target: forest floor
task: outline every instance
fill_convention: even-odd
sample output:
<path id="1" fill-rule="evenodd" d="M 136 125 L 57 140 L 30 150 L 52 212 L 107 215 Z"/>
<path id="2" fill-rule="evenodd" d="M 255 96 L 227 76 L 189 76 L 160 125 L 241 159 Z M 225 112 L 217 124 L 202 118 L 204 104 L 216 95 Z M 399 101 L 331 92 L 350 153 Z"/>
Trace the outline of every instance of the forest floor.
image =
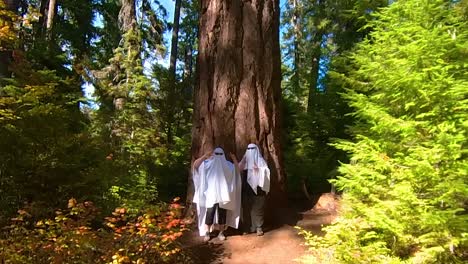
<path id="1" fill-rule="evenodd" d="M 298 226 L 311 231 L 316 234 L 322 234 L 321 230 L 322 226 L 330 223 L 336 217 L 337 213 L 338 199 L 334 196 L 330 194 L 324 194 L 317 197 L 312 201 L 300 205 L 297 202 L 295 208 L 288 208 L 281 213 L 273 225 L 265 227 L 265 232 L 264 236 L 258 236 L 254 234 L 241 235 L 235 230 L 227 229 L 226 234 L 227 238 L 224 242 L 215 237 L 211 239 L 209 243 L 203 242 L 196 229 L 189 232 L 181 239 L 184 246 L 196 263 L 205 264 L 215 264 L 219 263 L 234 264 L 264 264 L 262 263 L 275 264 L 299 263 L 296 261 L 307 252 L 307 248 L 304 244 L 304 239 L 298 235 L 298 230 L 293 227 Z"/>

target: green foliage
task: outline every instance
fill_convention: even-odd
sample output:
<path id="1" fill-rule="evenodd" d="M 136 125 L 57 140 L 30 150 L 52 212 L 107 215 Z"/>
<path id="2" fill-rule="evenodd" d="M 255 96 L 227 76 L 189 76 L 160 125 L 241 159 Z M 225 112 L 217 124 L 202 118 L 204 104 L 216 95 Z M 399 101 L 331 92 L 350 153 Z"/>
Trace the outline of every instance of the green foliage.
<path id="1" fill-rule="evenodd" d="M 162 101 L 164 90 L 154 90 L 153 80 L 162 86 L 165 80 L 166 72 L 162 71 L 152 80 L 144 74 L 142 61 L 139 55 L 141 51 L 141 35 L 139 30 L 126 32 L 123 37 L 122 45 L 114 50 L 114 55 L 110 60 L 111 65 L 103 70 L 106 74 L 96 82 L 98 100 L 103 102 L 100 107 L 93 115 L 95 133 L 106 143 L 111 167 L 103 169 L 102 173 L 112 175 L 115 179 L 109 195 L 125 204 L 137 207 L 176 195 L 182 195 L 185 191 L 186 173 L 188 146 L 187 132 L 176 131 L 173 145 L 168 145 L 166 125 L 164 122 L 167 109 L 174 106 Z"/>
<path id="2" fill-rule="evenodd" d="M 16 31 L 13 23 L 16 19 L 16 17 L 15 13 L 8 10 L 6 10 L 5 2 L 1 2 L 0 5 L 0 51 L 13 47 L 16 41 Z"/>
<path id="3" fill-rule="evenodd" d="M 189 263 L 190 259 L 184 254 L 177 240 L 186 229 L 181 221 L 181 206 L 175 202 L 167 205 L 161 204 L 140 210 L 130 210 L 126 208 L 116 208 L 111 216 L 105 217 L 104 223 L 100 223 L 97 217 L 100 211 L 90 202 L 79 203 L 74 199 L 69 199 L 67 210 L 56 210 L 54 218 L 35 220 L 30 208 L 23 209 L 18 211 L 19 215 L 12 219 L 12 223 L 2 233 L 0 240 L 2 251 L 0 259 L 3 263 L 182 263 Z"/>
<path id="4" fill-rule="evenodd" d="M 327 180 L 336 176 L 336 168 L 338 164 L 338 160 L 343 162 L 347 161 L 346 155 L 341 151 L 335 149 L 329 145 L 332 138 L 346 138 L 344 123 L 345 124 L 350 122 L 344 115 L 348 109 L 345 104 L 339 104 L 340 100 L 333 101 L 339 96 L 333 91 L 318 94 L 322 99 L 319 109 L 313 116 L 298 110 L 298 105 L 286 99 L 286 111 L 285 115 L 289 117 L 285 122 L 285 130 L 289 132 L 286 136 L 286 142 L 288 147 L 285 150 L 286 168 L 288 176 L 288 185 L 290 193 L 297 195 L 303 184 L 308 188 L 309 192 L 316 193 L 320 193 L 329 192 L 331 187 Z"/>
<path id="5" fill-rule="evenodd" d="M 38 215 L 49 216 L 60 201 L 70 196 L 92 200 L 106 212 L 120 203 L 133 208 L 140 208 L 184 193 L 187 175 L 188 125 L 174 135 L 174 145 L 170 148 L 164 140 L 164 131 L 161 124 L 162 105 L 158 104 L 157 84 L 163 76 L 156 76 L 152 80 L 145 75 L 143 65 L 148 53 L 159 54 L 165 23 L 160 18 L 164 10 L 155 8 L 149 1 L 140 1 L 142 18 L 133 30 L 121 34 L 116 18 L 119 13 L 120 1 L 80 1 L 58 1 L 52 27 L 49 33 L 45 28 L 46 11 L 38 1 L 25 1 L 17 12 L 23 14 L 22 19 L 14 22 L 22 27 L 12 27 L 11 23 L 0 23 L 0 38 L 1 49 L 14 50 L 11 66 L 12 78 L 1 81 L 0 86 L 0 189 L 0 207 L 5 208 L 0 214 L 0 226 L 25 202 L 34 202 L 38 210 Z M 85 80 L 96 87 L 96 102 L 83 98 L 82 88 Z M 1 8 L 0 17 L 14 17 L 14 12 L 5 12 Z M 122 108 L 117 109 L 113 103 L 122 99 Z"/>
<path id="6" fill-rule="evenodd" d="M 358 122 L 352 129 L 355 136 L 354 141 L 339 141 L 335 146 L 351 154 L 351 164 L 343 164 L 339 170 L 343 176 L 333 182 L 344 192 L 342 215 L 335 223 L 325 229 L 327 233 L 324 237 L 315 237 L 304 231 L 309 245 L 316 250 L 315 258 L 326 263 L 464 263 L 468 253 L 467 205 L 468 190 L 467 133 L 467 97 L 468 87 L 467 62 L 468 30 L 463 8 L 459 8 L 458 4 L 440 0 L 434 1 L 407 0 L 396 2 L 382 11 L 370 25 L 375 30 L 369 39 L 360 44 L 351 56 L 355 71 L 343 78 L 348 90 L 344 96 L 355 110 L 354 115 Z"/>
<path id="7" fill-rule="evenodd" d="M 314 193 L 330 192 L 329 179 L 336 177 L 338 162 L 347 162 L 348 158 L 343 151 L 338 150 L 328 145 L 336 138 L 348 139 L 350 135 L 346 129 L 353 121 L 352 117 L 347 115 L 350 111 L 349 107 L 339 95 L 344 91 L 343 81 L 337 81 L 334 75 L 347 75 L 350 70 L 348 59 L 343 59 L 343 55 L 370 32 L 372 28 L 360 29 L 367 21 L 372 19 L 370 14 L 381 7 L 387 5 L 386 1 L 324 1 L 290 0 L 283 15 L 283 50 L 283 95 L 286 101 L 285 124 L 287 133 L 285 137 L 286 146 L 285 151 L 286 167 L 290 192 L 295 195 L 299 193 L 299 188 L 305 187 Z"/>
<path id="8" fill-rule="evenodd" d="M 90 198 L 94 195 L 99 196 L 97 188 L 103 184 L 104 178 L 94 178 L 90 173 L 105 157 L 94 140 L 86 130 L 86 121 L 84 115 L 79 111 L 78 104 L 82 99 L 78 93 L 74 92 L 79 85 L 73 78 L 61 78 L 53 70 L 37 70 L 31 67 L 30 63 L 20 51 L 16 51 L 14 63 L 11 67 L 16 78 L 1 89 L 3 110 L 0 114 L 0 157 L 2 161 L 0 165 L 1 176 L 0 181 L 0 189 L 2 193 L 0 204 L 5 210 L 0 216 L 0 222 L 4 222 L 8 214 L 17 210 L 23 201 L 35 201 L 54 205 L 57 200 L 71 195 Z"/>

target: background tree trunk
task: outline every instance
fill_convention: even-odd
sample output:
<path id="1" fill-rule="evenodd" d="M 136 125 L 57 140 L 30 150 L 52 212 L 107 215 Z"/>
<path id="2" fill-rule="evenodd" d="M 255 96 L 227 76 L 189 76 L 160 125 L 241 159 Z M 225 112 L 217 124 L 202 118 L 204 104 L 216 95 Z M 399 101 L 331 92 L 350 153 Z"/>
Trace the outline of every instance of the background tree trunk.
<path id="1" fill-rule="evenodd" d="M 321 43 L 323 35 L 322 31 L 317 31 L 313 39 L 313 48 L 311 56 L 311 66 L 310 64 L 311 69 L 309 77 L 310 77 L 310 81 L 308 97 L 308 101 L 307 112 L 313 114 L 317 111 L 318 106 L 319 94 L 318 89 L 320 69 L 321 49 Z"/>
<path id="2" fill-rule="evenodd" d="M 119 28 L 122 35 L 120 46 L 124 46 L 125 38 L 124 34 L 128 33 L 130 31 L 134 32 L 131 34 L 136 34 L 136 29 L 137 25 L 136 14 L 135 0 L 121 0 L 121 5 L 118 17 L 119 24 Z M 113 100 L 115 109 L 119 110 L 123 109 L 125 105 L 127 100 L 126 95 L 127 97 L 127 91 L 121 91 L 121 94 L 117 96 L 114 96 Z M 130 49 L 139 49 L 140 44 L 133 38 L 129 38 L 130 45 Z M 139 52 L 135 52 L 135 61 L 139 55 Z M 121 71 L 120 67 L 117 71 Z M 127 68 L 126 71 L 130 71 Z M 128 76 L 124 77 L 128 79 Z"/>
<path id="3" fill-rule="evenodd" d="M 48 49 L 51 53 L 55 44 L 53 30 L 54 18 L 56 14 L 56 10 L 57 8 L 56 4 L 56 0 L 49 0 L 49 3 L 47 11 L 46 30 L 46 37 L 48 44 Z"/>
<path id="4" fill-rule="evenodd" d="M 274 208 L 284 206 L 286 201 L 285 178 L 280 140 L 281 82 L 279 39 L 279 0 L 270 0 L 245 2 L 238 0 L 218 0 L 214 1 L 202 0 L 201 5 L 198 66 L 198 88 L 195 92 L 195 100 L 192 138 L 192 160 L 220 145 L 227 153 L 234 152 L 240 160 L 249 142 L 253 142 L 258 144 L 271 170 L 271 192 L 269 196 L 267 215 L 271 216 Z M 188 201 L 191 201 L 193 194 L 193 181 L 189 179 Z"/>
<path id="5" fill-rule="evenodd" d="M 293 27 L 294 32 L 293 36 L 294 40 L 293 43 L 294 47 L 293 48 L 294 52 L 293 71 L 295 73 L 292 77 L 292 83 L 296 90 L 300 88 L 300 77 L 299 73 L 300 63 L 300 54 L 299 47 L 300 47 L 299 43 L 301 36 L 301 27 L 299 15 L 300 13 L 299 9 L 300 2 L 297 0 L 292 0 L 292 4 L 294 12 L 292 17 L 291 19 L 291 23 Z"/>
<path id="6" fill-rule="evenodd" d="M 56 1 L 54 0 L 49 0 L 49 4 L 48 8 L 47 19 L 46 28 L 48 32 L 51 31 L 53 24 L 54 17 L 55 15 L 55 11 Z"/>
<path id="7" fill-rule="evenodd" d="M 170 77 L 175 79 L 176 71 L 176 67 L 178 42 L 179 22 L 180 18 L 181 0 L 175 0 L 174 16 L 172 34 L 171 46 L 169 71 L 172 77 Z"/>
<path id="8" fill-rule="evenodd" d="M 169 73 L 169 93 L 168 98 L 170 107 L 175 108 L 176 95 L 181 93 L 177 90 L 176 67 L 177 60 L 178 54 L 178 39 L 179 25 L 181 4 L 181 0 L 175 0 L 174 16 L 172 33 L 171 46 L 170 56 Z M 170 109 L 168 118 L 167 141 L 169 144 L 173 144 L 173 139 L 174 113 L 174 109 Z"/>
<path id="9" fill-rule="evenodd" d="M 135 0 L 121 0 L 121 7 L 118 18 L 119 22 L 119 27 L 122 33 L 125 33 L 132 29 L 134 30 L 136 26 L 136 17 Z"/>
<path id="10" fill-rule="evenodd" d="M 310 69 L 309 79 L 310 77 L 309 86 L 308 101 L 307 112 L 312 115 L 315 115 L 318 110 L 319 98 L 320 95 L 318 89 L 320 73 L 320 62 L 322 54 L 322 44 L 323 38 L 325 34 L 325 30 L 320 24 L 322 20 L 316 19 L 314 23 L 315 32 L 312 39 L 311 54 L 310 53 L 311 61 Z M 318 18 L 325 16 L 322 14 L 325 2 L 322 0 L 318 0 L 315 4 L 315 8 Z"/>

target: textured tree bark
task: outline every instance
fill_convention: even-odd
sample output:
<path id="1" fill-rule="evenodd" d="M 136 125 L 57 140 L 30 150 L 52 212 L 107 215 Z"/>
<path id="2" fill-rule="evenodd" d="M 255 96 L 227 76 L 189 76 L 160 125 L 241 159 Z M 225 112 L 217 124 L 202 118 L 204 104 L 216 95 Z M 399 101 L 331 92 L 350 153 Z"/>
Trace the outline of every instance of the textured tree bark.
<path id="1" fill-rule="evenodd" d="M 133 31 L 133 34 L 136 34 L 135 30 L 137 25 L 136 14 L 135 0 L 121 0 L 121 5 L 118 17 L 119 24 L 119 28 L 122 34 L 123 35 L 129 31 Z M 125 106 L 127 100 L 126 96 L 128 91 L 121 91 L 121 94 L 117 96 L 114 96 L 113 100 L 114 106 L 116 110 L 122 110 Z M 130 38 L 130 49 L 140 49 L 140 44 L 134 38 Z M 136 62 L 139 52 L 135 52 L 133 56 Z M 124 46 L 124 37 L 122 37 L 120 45 Z M 118 71 L 122 69 L 118 69 Z M 130 54 L 130 52 L 127 53 Z"/>
<path id="2" fill-rule="evenodd" d="M 128 31 L 132 29 L 135 29 L 136 25 L 136 17 L 135 0 L 121 0 L 121 6 L 118 18 L 119 23 L 119 27 L 122 33 L 126 33 Z"/>
<path id="3" fill-rule="evenodd" d="M 192 136 L 192 160 L 220 145 L 226 153 L 233 152 L 240 159 L 249 143 L 253 142 L 258 144 L 271 170 L 271 190 L 268 203 L 280 207 L 286 203 L 285 184 L 285 176 L 280 142 L 281 80 L 279 38 L 279 0 L 254 0 L 250 1 L 232 0 L 202 0 L 200 24 L 198 66 L 198 86 L 194 94 L 195 103 Z M 189 179 L 188 201 L 190 202 L 193 195 L 193 181 Z M 271 215 L 272 209 L 266 212 Z"/>

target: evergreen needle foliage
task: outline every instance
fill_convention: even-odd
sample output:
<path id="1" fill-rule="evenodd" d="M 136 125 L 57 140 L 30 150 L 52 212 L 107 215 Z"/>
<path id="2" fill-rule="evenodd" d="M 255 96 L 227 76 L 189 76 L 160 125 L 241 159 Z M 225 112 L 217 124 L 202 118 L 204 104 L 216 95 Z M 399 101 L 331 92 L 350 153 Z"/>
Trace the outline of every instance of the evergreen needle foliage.
<path id="1" fill-rule="evenodd" d="M 344 192 L 342 215 L 334 224 L 326 228 L 326 237 L 315 237 L 303 231 L 310 246 L 319 250 L 310 258 L 326 263 L 466 263 L 468 256 L 468 177 L 467 146 L 468 116 L 468 31 L 466 15 L 466 5 L 457 1 L 429 0 L 406 0 L 396 2 L 381 11 L 369 25 L 375 30 L 368 39 L 359 45 L 350 58 L 356 70 L 346 77 L 342 76 L 348 89 L 344 96 L 355 110 L 353 114 L 358 121 L 352 129 L 354 141 L 338 141 L 334 146 L 351 154 L 351 162 L 340 167 L 341 176 L 334 183 Z"/>

